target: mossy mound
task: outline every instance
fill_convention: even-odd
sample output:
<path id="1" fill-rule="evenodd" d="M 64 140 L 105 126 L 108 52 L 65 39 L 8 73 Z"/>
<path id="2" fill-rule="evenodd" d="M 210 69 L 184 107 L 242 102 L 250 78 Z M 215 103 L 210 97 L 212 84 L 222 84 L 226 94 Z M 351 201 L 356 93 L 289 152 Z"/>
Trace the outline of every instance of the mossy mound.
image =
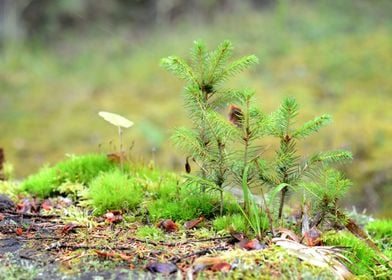
<path id="1" fill-rule="evenodd" d="M 109 171 L 118 168 L 116 164 L 108 159 L 106 155 L 90 154 L 91 155 L 73 156 L 65 160 L 60 162 L 52 167 L 45 166 L 37 173 L 29 176 L 21 185 L 21 190 L 22 190 L 42 198 L 49 197 L 57 192 L 57 187 L 66 182 L 80 183 L 84 185 L 88 185 L 92 179 L 99 175 L 100 173 Z"/>

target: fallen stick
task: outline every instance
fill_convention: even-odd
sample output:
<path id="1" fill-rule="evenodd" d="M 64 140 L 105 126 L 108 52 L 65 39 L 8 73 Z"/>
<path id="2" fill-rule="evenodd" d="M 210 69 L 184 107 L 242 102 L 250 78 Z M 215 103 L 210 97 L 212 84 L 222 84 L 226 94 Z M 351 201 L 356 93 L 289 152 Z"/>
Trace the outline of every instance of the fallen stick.
<path id="1" fill-rule="evenodd" d="M 211 253 L 215 251 L 225 251 L 230 249 L 229 247 L 225 247 L 219 246 L 219 247 L 208 249 L 201 250 L 182 256 L 178 257 L 174 257 L 170 259 L 170 263 L 171 262 L 175 264 L 184 259 L 189 258 L 195 256 L 202 256 Z"/>

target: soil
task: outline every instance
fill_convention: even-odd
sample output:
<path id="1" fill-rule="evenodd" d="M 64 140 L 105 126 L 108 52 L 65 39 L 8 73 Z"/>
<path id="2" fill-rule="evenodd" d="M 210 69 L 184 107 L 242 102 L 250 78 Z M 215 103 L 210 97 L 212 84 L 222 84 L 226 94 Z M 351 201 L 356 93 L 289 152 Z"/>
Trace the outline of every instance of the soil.
<path id="1" fill-rule="evenodd" d="M 0 274 L 2 268 L 11 267 L 16 271 L 23 271 L 29 275 L 30 279 L 101 279 L 149 279 L 182 279 L 196 257 L 208 254 L 213 251 L 227 250 L 233 247 L 227 241 L 229 237 L 217 237 L 204 239 L 193 236 L 194 231 L 188 231 L 184 240 L 184 233 L 167 233 L 164 241 L 155 241 L 135 238 L 135 232 L 139 226 L 138 222 L 114 224 L 101 223 L 93 227 L 70 225 L 55 215 L 25 214 L 8 211 L 0 214 L 2 219 L 0 223 Z M 165 264 L 169 264 L 177 271 L 173 273 L 161 274 L 148 272 L 146 268 L 151 264 L 161 264 Z M 17 276 L 18 272 L 6 279 L 24 279 Z M 150 268 L 153 272 L 155 267 Z"/>
<path id="2" fill-rule="evenodd" d="M 116 262 L 110 263 L 110 269 L 104 267 L 109 263 L 95 259 L 90 265 L 96 265 L 94 269 L 86 269 L 87 260 L 79 263 L 75 263 L 73 268 L 69 267 L 71 259 L 80 257 L 79 253 L 74 256 L 69 256 L 70 250 L 64 249 L 64 244 L 74 244 L 72 241 L 72 234 L 65 236 L 59 236 L 59 230 L 65 226 L 57 221 L 54 216 L 24 215 L 9 213 L 2 213 L 3 219 L 0 223 L 0 266 L 13 266 L 15 270 L 30 270 L 37 274 L 30 279 L 80 279 L 84 280 L 93 279 L 156 279 L 154 274 L 141 270 L 130 270 L 128 265 L 122 262 Z M 15 279 L 19 279 L 17 274 Z M 22 232 L 18 232 L 21 228 Z"/>

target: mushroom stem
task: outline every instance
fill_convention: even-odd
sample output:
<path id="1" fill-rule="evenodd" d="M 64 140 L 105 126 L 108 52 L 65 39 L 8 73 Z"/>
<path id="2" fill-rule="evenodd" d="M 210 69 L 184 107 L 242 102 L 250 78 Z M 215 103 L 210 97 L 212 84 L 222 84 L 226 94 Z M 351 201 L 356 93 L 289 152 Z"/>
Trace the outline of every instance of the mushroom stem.
<path id="1" fill-rule="evenodd" d="M 120 159 L 120 166 L 122 172 L 123 170 L 123 149 L 122 134 L 122 130 L 121 126 L 118 126 L 119 141 L 120 149 L 119 153 Z"/>

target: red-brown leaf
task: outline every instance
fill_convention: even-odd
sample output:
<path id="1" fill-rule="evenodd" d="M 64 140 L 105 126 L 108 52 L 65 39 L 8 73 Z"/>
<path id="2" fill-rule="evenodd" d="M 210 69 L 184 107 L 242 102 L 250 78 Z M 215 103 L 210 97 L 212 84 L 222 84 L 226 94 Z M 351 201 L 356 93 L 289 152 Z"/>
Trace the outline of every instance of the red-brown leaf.
<path id="1" fill-rule="evenodd" d="M 175 232 L 179 229 L 178 228 L 177 224 L 172 221 L 173 220 L 168 219 L 166 220 L 164 220 L 158 223 L 157 226 L 158 227 L 162 229 L 166 232 Z"/>
<path id="2" fill-rule="evenodd" d="M 304 237 L 305 243 L 309 246 L 314 246 L 321 245 L 322 241 L 321 236 L 321 232 L 315 228 L 313 227 L 308 231 L 304 233 Z"/>
<path id="3" fill-rule="evenodd" d="M 107 213 L 103 215 L 103 216 L 108 223 L 111 224 L 117 223 L 121 221 L 122 221 L 123 218 L 121 214 L 121 211 L 115 210 L 112 211 Z"/>
<path id="4" fill-rule="evenodd" d="M 23 229 L 19 227 L 16 229 L 16 235 L 21 236 L 23 233 Z"/>
<path id="5" fill-rule="evenodd" d="M 116 253 L 114 252 L 97 251 L 96 251 L 95 251 L 98 256 L 98 257 L 107 258 L 112 258 L 116 256 Z"/>
<path id="6" fill-rule="evenodd" d="M 219 263 L 212 265 L 210 269 L 215 272 L 227 272 L 231 270 L 231 265 L 229 263 L 225 262 L 220 262 L 222 263 Z"/>
<path id="7" fill-rule="evenodd" d="M 27 199 L 23 199 L 23 201 L 18 203 L 16 207 L 16 211 L 19 213 L 24 214 L 31 214 L 32 206 L 30 200 L 26 198 Z"/>
<path id="8" fill-rule="evenodd" d="M 78 225 L 73 223 L 69 223 L 71 224 L 66 224 L 61 231 L 61 234 L 64 235 L 69 233 L 75 229 L 77 226 L 78 228 Z"/>
<path id="9" fill-rule="evenodd" d="M 238 244 L 238 245 L 241 249 L 250 250 L 258 250 L 263 249 L 264 246 L 256 239 L 249 240 L 245 238 L 246 239 L 242 239 Z"/>
<path id="10" fill-rule="evenodd" d="M 41 205 L 41 209 L 48 211 L 52 210 L 53 208 L 52 202 L 48 199 L 47 199 L 43 201 Z"/>
<path id="11" fill-rule="evenodd" d="M 184 225 L 184 226 L 186 229 L 190 229 L 194 228 L 201 223 L 204 219 L 204 217 L 200 217 L 200 218 L 189 221 L 187 221 Z"/>

